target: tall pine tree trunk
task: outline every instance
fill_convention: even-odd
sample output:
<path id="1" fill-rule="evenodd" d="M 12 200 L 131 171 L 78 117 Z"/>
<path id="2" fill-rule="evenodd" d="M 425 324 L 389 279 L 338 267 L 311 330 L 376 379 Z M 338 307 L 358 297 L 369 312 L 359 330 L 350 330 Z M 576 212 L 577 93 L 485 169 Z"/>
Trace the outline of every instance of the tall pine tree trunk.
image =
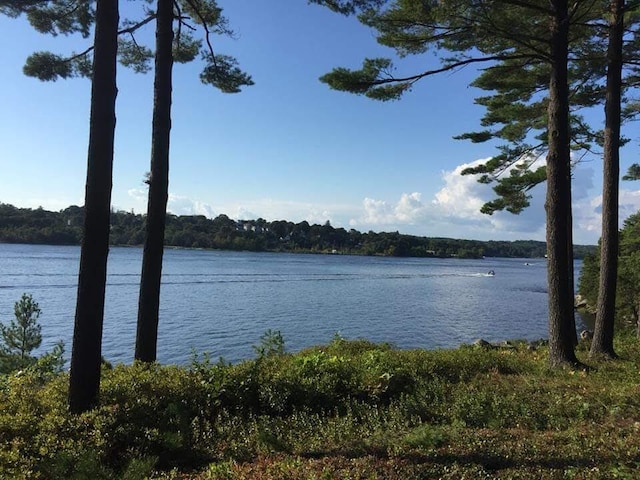
<path id="1" fill-rule="evenodd" d="M 567 243 L 567 249 L 569 257 L 568 264 L 569 288 L 573 309 L 573 313 L 571 316 L 571 338 L 574 348 L 578 343 L 578 338 L 575 317 L 575 286 L 574 263 L 573 232 L 573 223 L 572 210 L 570 207 L 567 211 L 567 234 L 568 238 Z M 572 205 L 572 199 L 571 190 L 569 190 L 569 205 Z M 569 184 L 569 189 L 571 189 L 571 175 L 570 173 Z M 571 162 L 568 167 L 571 171 Z"/>
<path id="2" fill-rule="evenodd" d="M 157 0 L 155 69 L 151 164 L 144 250 L 139 299 L 135 355 L 135 359 L 145 362 L 152 362 L 156 360 L 161 280 L 168 191 L 169 159 L 171 121 L 172 79 L 173 56 L 172 52 L 173 34 L 173 0 Z"/>
<path id="3" fill-rule="evenodd" d="M 109 246 L 110 212 L 115 126 L 115 105 L 117 93 L 116 79 L 117 36 L 119 19 L 118 2 L 111 0 L 98 0 L 96 6 L 96 19 L 91 100 L 90 127 L 83 230 L 70 375 L 69 408 L 72 413 L 80 413 L 88 410 L 97 404 L 100 384 L 101 352 L 108 250 Z"/>
<path id="4" fill-rule="evenodd" d="M 551 4 L 553 11 L 551 22 L 551 74 L 549 88 L 548 126 L 549 146 L 547 161 L 547 176 L 548 180 L 546 202 L 547 223 L 546 230 L 548 257 L 549 318 L 550 366 L 577 365 L 571 331 L 573 311 L 573 294 L 569 290 L 570 283 L 569 272 L 571 257 L 569 250 L 568 222 L 571 198 L 569 108 L 568 75 L 567 71 L 569 22 L 567 0 L 553 0 Z"/>
<path id="5" fill-rule="evenodd" d="M 598 294 L 595 328 L 589 356 L 602 355 L 611 358 L 616 357 L 613 345 L 615 310 L 617 281 L 618 238 L 619 174 L 619 158 L 621 119 L 622 73 L 622 57 L 624 26 L 624 0 L 612 0 L 610 6 L 609 37 L 607 56 L 607 79 L 605 109 L 605 129 L 604 136 L 602 230 L 600 260 L 600 280 Z"/>

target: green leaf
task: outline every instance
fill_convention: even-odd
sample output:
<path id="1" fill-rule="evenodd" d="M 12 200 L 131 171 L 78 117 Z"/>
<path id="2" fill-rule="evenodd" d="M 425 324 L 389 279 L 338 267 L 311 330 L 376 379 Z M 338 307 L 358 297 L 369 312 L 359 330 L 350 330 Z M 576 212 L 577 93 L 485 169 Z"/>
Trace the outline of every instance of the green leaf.
<path id="1" fill-rule="evenodd" d="M 240 70 L 237 66 L 237 61 L 232 57 L 225 55 L 216 55 L 206 54 L 202 57 L 207 63 L 200 75 L 201 81 L 205 84 L 209 84 L 219 89 L 224 93 L 236 93 L 240 92 L 242 86 L 249 86 L 254 84 L 250 76 Z"/>
<path id="2" fill-rule="evenodd" d="M 151 62 L 154 58 L 154 54 L 148 47 L 140 46 L 137 42 L 120 38 L 118 41 L 118 55 L 120 63 L 124 66 L 131 68 L 136 73 L 148 73 L 151 69 Z"/>
<path id="3" fill-rule="evenodd" d="M 623 180 L 627 181 L 631 181 L 640 180 L 640 165 L 636 163 L 633 163 L 628 169 L 627 174 L 622 177 Z"/>
<path id="4" fill-rule="evenodd" d="M 345 15 L 351 15 L 359 11 L 372 8 L 376 8 L 385 3 L 385 0 L 309 0 L 309 3 L 322 5 L 338 13 Z"/>
<path id="5" fill-rule="evenodd" d="M 39 32 L 52 35 L 80 33 L 85 38 L 89 37 L 95 18 L 95 11 L 93 7 L 94 2 L 89 0 L 53 0 L 46 2 L 39 2 L 44 5 L 35 6 L 27 11 L 27 17 L 31 25 Z"/>
<path id="6" fill-rule="evenodd" d="M 475 132 L 471 132 L 459 135 L 454 137 L 454 139 L 459 140 L 469 140 L 473 143 L 481 143 L 485 142 L 494 138 L 494 133 L 490 131 L 486 130 L 485 131 Z"/>
<path id="7" fill-rule="evenodd" d="M 37 78 L 43 81 L 54 81 L 60 78 L 70 78 L 75 76 L 73 65 L 66 59 L 58 55 L 48 52 L 35 52 L 27 58 L 23 71 L 25 75 Z"/>
<path id="8" fill-rule="evenodd" d="M 202 45 L 202 41 L 194 39 L 190 35 L 183 33 L 174 36 L 173 51 L 173 58 L 176 63 L 187 63 L 193 61 L 196 57 Z"/>
<path id="9" fill-rule="evenodd" d="M 350 70 L 342 67 L 336 68 L 331 72 L 320 77 L 320 81 L 327 84 L 333 89 L 358 94 L 363 94 L 371 98 L 378 100 L 388 100 L 397 99 L 406 91 L 410 88 L 411 84 L 407 82 L 391 83 L 395 81 L 390 73 L 393 69 L 393 65 L 390 59 L 380 58 L 365 59 L 361 70 Z"/>

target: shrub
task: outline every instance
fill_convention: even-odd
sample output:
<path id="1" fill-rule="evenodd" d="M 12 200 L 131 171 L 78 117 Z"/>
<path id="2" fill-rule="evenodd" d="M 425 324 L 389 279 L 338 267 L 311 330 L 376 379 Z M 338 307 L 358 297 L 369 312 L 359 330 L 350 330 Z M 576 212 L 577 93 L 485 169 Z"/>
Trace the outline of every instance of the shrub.
<path id="1" fill-rule="evenodd" d="M 26 367 L 36 360 L 29 353 L 40 346 L 42 341 L 41 328 L 37 321 L 41 313 L 38 303 L 34 301 L 31 295 L 24 293 L 19 301 L 15 302 L 14 309 L 15 319 L 12 319 L 8 327 L 0 323 L 0 337 L 2 341 L 0 348 L 0 373 L 6 373 Z"/>
<path id="2" fill-rule="evenodd" d="M 29 369 L 38 374 L 42 381 L 54 374 L 61 372 L 64 366 L 64 345 L 61 341 L 56 344 L 51 352 L 46 353 L 39 358 L 34 357 L 30 355 L 31 351 L 39 347 L 42 342 L 41 327 L 37 321 L 42 311 L 31 295 L 24 293 L 19 301 L 14 304 L 14 313 L 15 319 L 10 322 L 9 326 L 0 323 L 0 374 L 6 374 L 24 369 Z"/>

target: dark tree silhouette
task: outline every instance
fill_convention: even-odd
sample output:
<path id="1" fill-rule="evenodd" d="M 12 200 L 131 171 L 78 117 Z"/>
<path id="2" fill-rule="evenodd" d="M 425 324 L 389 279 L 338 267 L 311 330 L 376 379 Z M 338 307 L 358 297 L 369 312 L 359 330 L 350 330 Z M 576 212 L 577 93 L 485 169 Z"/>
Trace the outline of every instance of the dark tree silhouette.
<path id="1" fill-rule="evenodd" d="M 119 14 L 117 1 L 107 0 L 97 0 L 96 9 L 89 141 L 83 231 L 71 363 L 69 393 L 68 398 L 70 411 L 77 414 L 86 411 L 97 405 L 100 381 L 102 335 L 108 252 L 115 124 L 115 105 L 117 93 L 116 80 L 116 63 Z"/>

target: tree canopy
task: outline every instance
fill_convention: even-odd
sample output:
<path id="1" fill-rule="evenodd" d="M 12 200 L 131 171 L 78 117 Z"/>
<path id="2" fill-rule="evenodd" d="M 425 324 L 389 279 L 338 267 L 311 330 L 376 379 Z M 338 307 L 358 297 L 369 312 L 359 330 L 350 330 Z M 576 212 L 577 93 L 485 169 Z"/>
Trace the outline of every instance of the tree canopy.
<path id="1" fill-rule="evenodd" d="M 361 232 L 354 229 L 346 229 L 326 224 L 310 224 L 305 221 L 296 223 L 284 220 L 268 221 L 261 219 L 234 220 L 223 214 L 211 219 L 201 215 L 179 216 L 168 214 L 164 245 L 185 248 L 204 248 L 230 250 L 289 252 L 342 253 L 364 255 L 393 255 L 398 256 L 479 258 L 483 257 L 542 258 L 546 252 L 545 242 L 530 240 L 508 241 L 486 241 L 405 235 L 398 232 Z M 83 207 L 72 206 L 58 212 L 36 209 L 20 208 L 0 203 L 0 242 L 65 245 L 80 245 Z M 114 210 L 111 214 L 110 244 L 140 246 L 144 241 L 146 215 Z M 595 251 L 596 246 L 574 245 L 575 254 L 578 259 Z"/>
<path id="2" fill-rule="evenodd" d="M 626 321 L 637 326 L 640 334 L 640 212 L 636 212 L 624 221 L 624 225 L 620 233 L 619 263 L 617 285 L 616 305 L 617 321 Z M 587 302 L 590 310 L 594 310 L 598 299 L 600 259 L 597 250 L 585 257 L 579 280 L 579 293 Z"/>

